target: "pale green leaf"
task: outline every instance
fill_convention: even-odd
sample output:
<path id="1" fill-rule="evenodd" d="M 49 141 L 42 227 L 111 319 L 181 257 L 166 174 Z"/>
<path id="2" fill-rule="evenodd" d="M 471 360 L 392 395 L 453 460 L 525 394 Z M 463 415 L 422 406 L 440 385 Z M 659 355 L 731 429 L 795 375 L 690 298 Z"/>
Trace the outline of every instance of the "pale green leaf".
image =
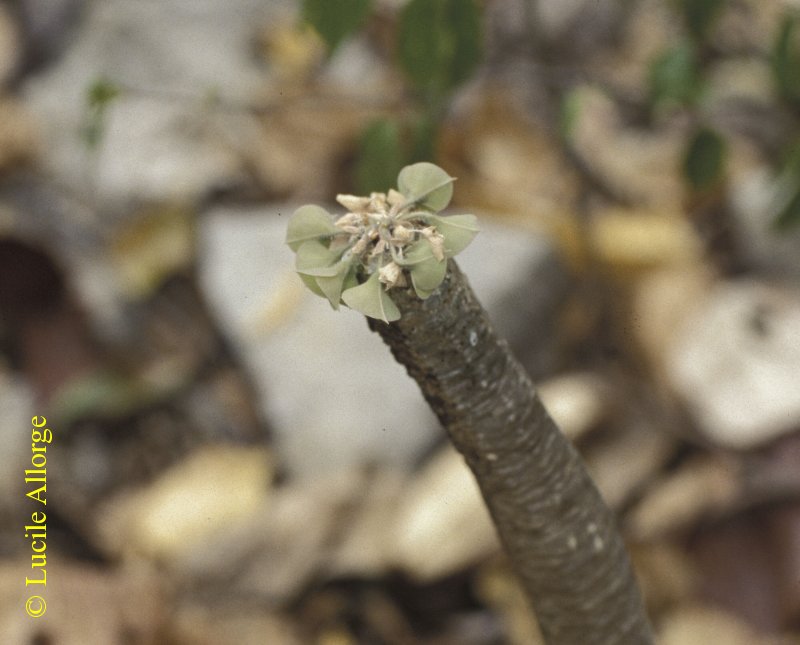
<path id="1" fill-rule="evenodd" d="M 429 221 L 444 238 L 444 248 L 446 257 L 451 257 L 459 253 L 470 244 L 474 237 L 480 230 L 475 216 L 470 214 L 462 214 L 464 215 L 441 216 L 430 216 Z"/>
<path id="2" fill-rule="evenodd" d="M 439 261 L 432 257 L 430 259 L 414 265 L 410 270 L 411 277 L 414 288 L 417 293 L 421 292 L 431 292 L 438 288 L 445 276 L 447 267 L 447 261 L 443 260 Z"/>
<path id="3" fill-rule="evenodd" d="M 342 293 L 342 300 L 351 308 L 362 313 L 367 316 L 388 322 L 400 319 L 400 311 L 388 295 L 379 280 L 379 272 L 375 271 L 366 282 L 355 287 L 348 289 Z"/>
<path id="4" fill-rule="evenodd" d="M 406 251 L 404 257 L 396 259 L 397 264 L 404 266 L 412 266 L 431 259 L 435 260 L 431 244 L 425 239 L 420 239 L 410 245 Z"/>
<path id="5" fill-rule="evenodd" d="M 340 268 L 337 263 L 344 249 L 334 250 L 330 249 L 320 242 L 316 240 L 310 240 L 301 244 L 297 251 L 295 266 L 297 272 L 303 274 L 316 277 L 323 276 L 331 277 L 335 275 L 339 272 Z"/>
<path id="6" fill-rule="evenodd" d="M 318 286 L 329 301 L 334 310 L 338 310 L 342 292 L 347 278 L 349 274 L 354 274 L 353 268 L 350 262 L 342 261 L 338 263 L 339 270 L 334 276 L 319 276 L 315 278 Z"/>
<path id="7" fill-rule="evenodd" d="M 314 205 L 306 205 L 297 209 L 290 218 L 287 229 L 286 242 L 293 251 L 297 251 L 300 245 L 307 241 L 331 236 L 340 231 L 335 226 L 331 215 L 324 208 Z"/>
<path id="8" fill-rule="evenodd" d="M 318 285 L 315 277 L 298 273 L 298 275 L 308 289 L 313 293 L 318 296 L 325 298 L 326 296 L 325 294 Z"/>
<path id="9" fill-rule="evenodd" d="M 427 162 L 420 162 L 404 167 L 400 172 L 398 178 L 398 190 L 405 196 L 407 200 L 436 211 L 444 209 L 452 199 L 454 178 L 450 176 L 442 169 L 434 164 Z"/>
<path id="10" fill-rule="evenodd" d="M 344 291 L 358 286 L 359 284 L 354 266 L 353 269 L 345 275 L 345 278 L 342 290 L 344 293 Z"/>
<path id="11" fill-rule="evenodd" d="M 421 300 L 425 300 L 431 296 L 435 290 L 428 291 L 421 289 L 415 285 L 413 285 L 416 294 Z"/>

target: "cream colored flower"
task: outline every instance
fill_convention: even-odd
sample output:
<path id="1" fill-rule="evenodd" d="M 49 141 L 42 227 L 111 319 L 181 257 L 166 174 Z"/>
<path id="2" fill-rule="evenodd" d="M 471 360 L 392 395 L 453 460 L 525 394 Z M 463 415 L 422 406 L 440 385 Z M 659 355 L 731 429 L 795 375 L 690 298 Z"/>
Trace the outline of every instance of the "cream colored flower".
<path id="1" fill-rule="evenodd" d="M 399 224 L 393 228 L 391 242 L 398 245 L 403 246 L 413 240 L 414 234 L 412 230 L 401 224 Z"/>
<path id="2" fill-rule="evenodd" d="M 348 194 L 340 194 L 336 196 L 336 201 L 352 213 L 362 213 L 366 212 L 370 204 L 370 198 L 366 197 L 356 196 Z"/>
<path id="3" fill-rule="evenodd" d="M 387 285 L 387 289 L 397 286 L 401 286 L 400 282 L 403 278 L 402 268 L 399 265 L 392 261 L 385 265 L 379 269 L 379 281 Z"/>
<path id="4" fill-rule="evenodd" d="M 444 259 L 445 255 L 444 248 L 444 237 L 433 227 L 426 227 L 422 232 L 423 236 L 430 242 L 433 254 L 436 259 L 440 261 Z"/>

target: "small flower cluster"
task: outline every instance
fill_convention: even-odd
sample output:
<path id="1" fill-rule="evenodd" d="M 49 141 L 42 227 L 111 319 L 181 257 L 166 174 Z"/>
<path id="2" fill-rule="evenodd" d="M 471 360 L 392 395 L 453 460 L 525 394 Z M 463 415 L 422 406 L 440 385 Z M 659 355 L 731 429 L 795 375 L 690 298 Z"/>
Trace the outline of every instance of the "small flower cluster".
<path id="1" fill-rule="evenodd" d="M 436 214 L 448 205 L 452 196 L 454 179 L 434 164 L 422 162 L 404 168 L 398 177 L 398 189 L 365 197 L 339 195 L 336 200 L 349 211 L 336 219 L 320 206 L 307 205 L 297 209 L 289 222 L 286 241 L 296 254 L 296 270 L 305 283 L 314 293 L 328 299 L 335 310 L 341 302 L 368 316 L 390 322 L 399 318 L 401 313 L 387 292 L 390 288 L 412 287 L 419 298 L 425 299 L 435 291 L 445 277 L 448 258 L 457 254 L 469 244 L 479 229 L 474 215 L 441 216 Z"/>

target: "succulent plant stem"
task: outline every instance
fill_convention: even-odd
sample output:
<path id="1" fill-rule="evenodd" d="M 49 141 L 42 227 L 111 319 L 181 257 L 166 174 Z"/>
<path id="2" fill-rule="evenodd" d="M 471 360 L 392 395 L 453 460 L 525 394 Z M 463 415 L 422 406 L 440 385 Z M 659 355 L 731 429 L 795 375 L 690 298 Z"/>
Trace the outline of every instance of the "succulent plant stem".
<path id="1" fill-rule="evenodd" d="M 398 321 L 387 323 L 368 317 L 369 328 L 379 333 L 394 355 L 419 385 L 425 397 L 474 474 L 503 545 L 531 601 L 548 645 L 648 645 L 654 641 L 632 569 L 614 518 L 591 479 L 579 455 L 544 409 L 525 371 L 494 332 L 488 317 L 455 262 L 451 259 L 443 283 L 424 301 L 407 289 L 392 290 L 401 315 Z"/>

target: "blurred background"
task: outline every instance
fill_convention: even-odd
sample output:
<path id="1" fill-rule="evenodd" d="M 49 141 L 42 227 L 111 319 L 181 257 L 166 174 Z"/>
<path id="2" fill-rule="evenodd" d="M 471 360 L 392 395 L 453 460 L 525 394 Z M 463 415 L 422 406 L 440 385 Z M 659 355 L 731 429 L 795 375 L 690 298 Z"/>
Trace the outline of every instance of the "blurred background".
<path id="1" fill-rule="evenodd" d="M 457 178 L 452 211 L 478 214 L 483 231 L 458 260 L 501 333 L 532 375 L 548 408 L 584 456 L 628 543 L 662 645 L 800 644 L 800 3 L 788 0 L 7 0 L 0 4 L 0 642 L 14 645 L 81 644 L 526 644 L 540 642 L 529 609 L 500 550 L 472 479 L 415 387 L 358 313 L 335 311 L 303 288 L 283 241 L 287 219 L 298 205 L 313 201 L 340 213 L 334 196 L 392 188 L 401 166 L 431 159 Z M 34 620 L 25 613 L 32 544 L 24 528 L 40 509 L 47 514 L 47 614 Z M 31 420 L 47 417 L 47 507 L 30 498 Z"/>

